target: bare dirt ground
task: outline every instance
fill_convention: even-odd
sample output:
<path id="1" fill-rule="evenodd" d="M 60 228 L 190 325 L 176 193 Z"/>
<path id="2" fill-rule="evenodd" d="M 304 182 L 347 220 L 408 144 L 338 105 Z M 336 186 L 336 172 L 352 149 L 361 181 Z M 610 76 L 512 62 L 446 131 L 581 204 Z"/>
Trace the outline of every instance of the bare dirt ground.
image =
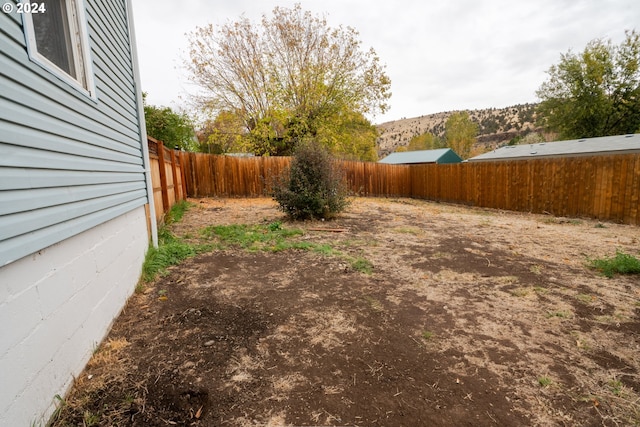
<path id="1" fill-rule="evenodd" d="M 277 252 L 228 249 L 209 252 L 188 260 L 134 295 L 66 400 L 70 406 L 82 403 L 74 419 L 69 411 L 65 422 L 72 425 L 102 425 L 291 426 L 330 425 L 359 426 L 519 426 L 607 426 L 640 424 L 640 286 L 638 276 L 617 276 L 609 280 L 587 266 L 587 259 L 614 255 L 617 249 L 639 256 L 640 227 L 471 208 L 404 199 L 356 199 L 347 211 L 331 222 L 287 223 L 275 203 L 267 199 L 237 200 L 198 199 L 181 222 L 171 225 L 175 235 L 193 238 L 201 228 L 214 224 L 266 224 L 282 220 L 284 226 L 304 229 L 301 240 L 332 245 L 341 255 L 295 250 Z M 371 274 L 359 271 L 347 260 L 366 259 L 374 266 Z M 344 229 L 340 232 L 312 230 L 320 228 Z"/>

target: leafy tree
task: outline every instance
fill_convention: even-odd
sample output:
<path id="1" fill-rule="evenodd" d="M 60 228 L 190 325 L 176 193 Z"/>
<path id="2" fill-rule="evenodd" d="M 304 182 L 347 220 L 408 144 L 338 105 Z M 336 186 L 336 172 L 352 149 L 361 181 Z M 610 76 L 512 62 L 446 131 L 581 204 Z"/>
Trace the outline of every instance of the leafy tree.
<path id="1" fill-rule="evenodd" d="M 376 141 L 378 134 L 377 128 L 373 125 L 361 114 L 353 112 L 346 112 L 341 114 L 337 114 L 319 124 L 316 136 L 317 140 L 328 148 L 333 155 L 348 160 L 354 160 L 369 161 L 373 162 L 378 160 Z"/>
<path id="2" fill-rule="evenodd" d="M 331 28 L 323 18 L 304 11 L 298 3 L 292 9 L 275 7 L 271 17 L 264 15 L 260 23 L 254 23 L 245 18 L 219 26 L 210 25 L 198 28 L 190 34 L 189 59 L 185 64 L 190 80 L 203 90 L 195 99 L 201 108 L 216 112 L 224 111 L 239 111 L 253 149 L 256 154 L 276 155 L 291 154 L 296 143 L 308 136 L 327 142 L 333 141 L 345 134 L 358 134 L 360 139 L 376 140 L 363 116 L 388 110 L 390 82 L 374 50 L 363 51 L 356 30 L 350 27 Z M 345 141 L 332 147 L 348 156 L 363 152 L 366 156 L 370 151 L 357 148 L 345 148 Z"/>
<path id="3" fill-rule="evenodd" d="M 445 135 L 446 147 L 450 148 L 458 154 L 462 159 L 468 159 L 470 156 L 472 146 L 475 144 L 478 131 L 478 125 L 470 119 L 468 112 L 457 112 L 450 115 L 445 124 Z"/>
<path id="4" fill-rule="evenodd" d="M 294 219 L 331 218 L 346 208 L 349 204 L 347 187 L 342 172 L 332 158 L 327 148 L 316 141 L 308 139 L 299 144 L 295 152 L 289 170 L 285 172 L 273 186 L 273 197 L 279 204 L 281 209 L 289 216 Z"/>
<path id="5" fill-rule="evenodd" d="M 184 113 L 177 113 L 168 107 L 159 107 L 146 104 L 146 92 L 143 96 L 145 119 L 147 134 L 149 136 L 163 142 L 169 148 L 177 148 L 194 152 L 197 148 L 195 141 L 195 134 L 193 124 L 190 118 Z"/>
<path id="6" fill-rule="evenodd" d="M 519 123 L 523 124 L 524 123 L 529 122 L 533 123 L 535 119 L 535 105 L 529 104 L 526 104 L 519 106 L 518 115 L 518 119 Z"/>
<path id="7" fill-rule="evenodd" d="M 507 145 L 511 146 L 518 145 L 535 144 L 545 142 L 546 140 L 542 134 L 535 132 L 531 132 L 524 135 L 519 135 L 511 139 Z"/>
<path id="8" fill-rule="evenodd" d="M 199 151 L 215 154 L 221 154 L 231 152 L 245 152 L 247 149 L 247 145 L 245 133 L 241 119 L 238 114 L 228 111 L 222 111 L 212 120 L 207 120 L 197 133 L 199 145 Z"/>
<path id="9" fill-rule="evenodd" d="M 548 70 L 549 79 L 543 83 L 536 93 L 541 100 L 538 110 L 543 125 L 548 129 L 559 132 L 561 138 L 570 139 L 632 133 L 640 131 L 640 35 L 635 31 L 626 31 L 626 38 L 618 47 L 611 42 L 598 39 L 589 42 L 582 53 L 576 54 L 570 51 L 561 55 L 561 61 Z"/>
<path id="10" fill-rule="evenodd" d="M 430 132 L 425 132 L 427 133 L 413 137 L 406 148 L 406 151 L 431 150 L 432 149 L 445 148 L 445 141 Z"/>

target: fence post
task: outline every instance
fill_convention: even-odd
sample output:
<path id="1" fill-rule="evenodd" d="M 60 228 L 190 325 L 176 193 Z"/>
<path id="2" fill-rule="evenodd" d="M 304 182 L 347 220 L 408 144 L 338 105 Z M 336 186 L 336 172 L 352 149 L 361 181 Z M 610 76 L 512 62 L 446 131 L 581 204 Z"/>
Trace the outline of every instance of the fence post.
<path id="1" fill-rule="evenodd" d="M 186 177 L 185 168 L 184 153 L 180 151 L 176 153 L 177 158 L 180 165 L 181 187 L 182 200 L 186 200 L 187 198 L 187 190 Z"/>
<path id="2" fill-rule="evenodd" d="M 181 168 L 182 180 L 183 178 L 182 184 L 184 193 L 185 200 L 189 195 L 189 191 L 193 192 L 192 188 L 193 186 L 191 162 L 190 158 L 192 153 L 185 152 L 181 152 L 179 155 Z M 186 181 L 188 175 L 190 181 L 188 184 Z"/>
<path id="3" fill-rule="evenodd" d="M 180 194 L 178 186 L 177 172 L 176 163 L 176 157 L 175 150 L 170 150 L 170 157 L 173 181 L 174 199 L 176 202 L 180 200 Z"/>
<path id="4" fill-rule="evenodd" d="M 164 155 L 164 145 L 162 141 L 157 141 L 158 147 L 159 171 L 160 175 L 161 187 L 162 198 L 164 211 L 166 212 L 170 209 L 168 194 L 167 181 L 165 164 Z"/>

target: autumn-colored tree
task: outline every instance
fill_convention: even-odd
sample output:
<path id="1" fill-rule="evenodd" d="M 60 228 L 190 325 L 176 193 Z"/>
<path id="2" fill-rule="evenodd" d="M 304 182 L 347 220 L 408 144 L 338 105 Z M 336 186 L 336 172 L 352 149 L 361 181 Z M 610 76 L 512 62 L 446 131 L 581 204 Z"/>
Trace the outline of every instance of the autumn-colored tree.
<path id="1" fill-rule="evenodd" d="M 319 142 L 327 147 L 334 156 L 347 160 L 376 161 L 378 160 L 376 141 L 378 134 L 376 127 L 369 122 L 362 114 L 345 112 L 341 114 L 337 114 L 319 124 L 316 137 Z"/>
<path id="2" fill-rule="evenodd" d="M 430 132 L 426 132 L 426 133 L 413 137 L 410 141 L 407 147 L 407 151 L 431 150 L 433 149 L 444 148 L 446 145 L 445 141 Z"/>
<path id="3" fill-rule="evenodd" d="M 350 27 L 330 28 L 325 18 L 306 13 L 298 3 L 291 9 L 276 6 L 270 18 L 264 14 L 260 23 L 255 23 L 244 17 L 220 26 L 210 25 L 198 28 L 189 35 L 189 58 L 185 63 L 190 80 L 202 89 L 195 99 L 201 108 L 211 111 L 240 111 L 245 130 L 250 134 L 254 152 L 267 155 L 290 154 L 296 143 L 308 136 L 318 139 L 320 130 L 333 129 L 337 132 L 325 139 L 336 139 L 345 128 L 357 129 L 366 115 L 373 115 L 388 110 L 390 82 L 374 50 L 362 50 L 357 31 Z M 364 126 L 366 137 L 375 141 L 367 126 Z M 344 149 L 342 153 L 354 153 L 353 149 Z M 354 120 L 349 124 L 345 122 L 349 118 Z"/>
<path id="4" fill-rule="evenodd" d="M 478 125 L 470 119 L 468 112 L 454 112 L 447 120 L 445 124 L 445 135 L 446 147 L 450 148 L 455 152 L 463 159 L 468 159 L 470 156 L 472 146 L 475 144 L 478 131 Z"/>
<path id="5" fill-rule="evenodd" d="M 215 154 L 221 154 L 231 152 L 244 152 L 247 148 L 246 136 L 242 121 L 238 114 L 228 111 L 222 111 L 212 120 L 207 120 L 197 133 L 200 151 Z"/>
<path id="6" fill-rule="evenodd" d="M 570 51 L 562 55 L 560 62 L 549 69 L 549 79 L 543 83 L 536 93 L 541 100 L 537 111 L 542 124 L 549 130 L 559 132 L 561 139 L 571 139 L 631 133 L 640 131 L 640 34 L 635 31 L 626 31 L 626 39 L 618 46 L 613 45 L 611 41 L 592 40 L 579 55 Z"/>

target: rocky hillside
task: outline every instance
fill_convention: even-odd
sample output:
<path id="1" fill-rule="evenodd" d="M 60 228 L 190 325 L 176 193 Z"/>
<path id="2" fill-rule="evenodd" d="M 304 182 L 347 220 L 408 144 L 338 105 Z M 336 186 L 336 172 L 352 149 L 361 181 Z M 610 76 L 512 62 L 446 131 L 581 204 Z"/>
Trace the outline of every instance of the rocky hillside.
<path id="1" fill-rule="evenodd" d="M 504 108 L 495 108 L 479 110 L 469 110 L 468 112 L 472 120 L 478 123 L 478 134 L 477 151 L 484 152 L 507 143 L 513 138 L 519 135 L 523 135 L 535 129 L 535 110 L 536 104 L 521 104 Z M 444 137 L 445 123 L 448 117 L 457 111 L 451 111 L 383 123 L 377 126 L 380 133 L 377 143 L 380 157 L 385 156 L 401 146 L 406 146 L 413 137 L 428 132 Z"/>

